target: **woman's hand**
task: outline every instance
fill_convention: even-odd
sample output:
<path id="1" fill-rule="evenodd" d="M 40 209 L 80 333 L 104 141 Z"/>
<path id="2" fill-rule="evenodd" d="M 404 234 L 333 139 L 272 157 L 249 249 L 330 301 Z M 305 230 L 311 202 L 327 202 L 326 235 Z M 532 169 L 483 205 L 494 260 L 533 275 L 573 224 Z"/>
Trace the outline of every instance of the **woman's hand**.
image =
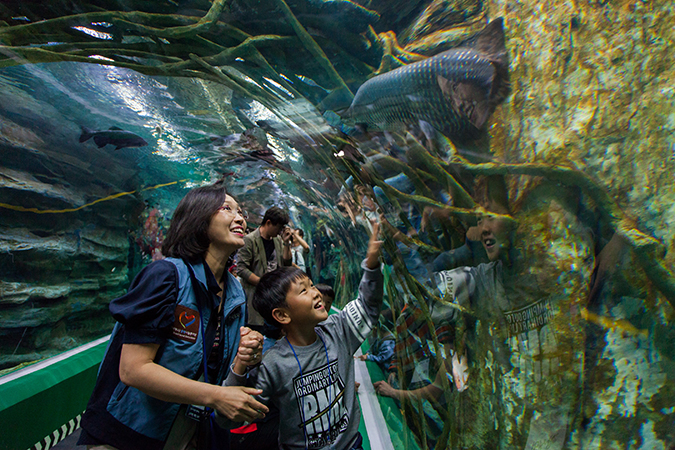
<path id="1" fill-rule="evenodd" d="M 210 406 L 229 419 L 236 422 L 251 422 L 257 419 L 263 418 L 270 410 L 265 405 L 256 400 L 253 396 L 261 394 L 262 390 L 246 387 L 234 386 L 226 387 L 218 386 L 218 392 L 214 397 L 213 402 Z"/>
<path id="2" fill-rule="evenodd" d="M 245 387 L 225 387 L 206 383 L 186 378 L 153 362 L 159 348 L 159 344 L 123 344 L 119 370 L 121 382 L 136 388 L 148 395 L 163 401 L 173 403 L 202 405 L 210 407 L 232 420 L 239 421 L 248 421 L 263 417 L 269 411 L 267 407 L 256 400 L 253 396 L 261 394 L 262 390 Z"/>
<path id="3" fill-rule="evenodd" d="M 241 375 L 245 373 L 247 366 L 258 364 L 262 358 L 263 336 L 258 332 L 247 327 L 240 327 L 240 341 L 238 350 L 234 362 L 234 369 L 236 374 Z"/>

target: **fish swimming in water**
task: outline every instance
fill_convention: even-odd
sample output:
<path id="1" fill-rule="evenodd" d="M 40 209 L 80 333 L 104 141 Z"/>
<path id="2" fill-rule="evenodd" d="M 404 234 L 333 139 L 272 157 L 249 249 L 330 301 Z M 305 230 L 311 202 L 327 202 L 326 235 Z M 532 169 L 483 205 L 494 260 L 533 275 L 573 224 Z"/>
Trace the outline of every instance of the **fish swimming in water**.
<path id="1" fill-rule="evenodd" d="M 503 19 L 499 18 L 488 24 L 485 28 L 456 47 L 424 60 L 413 63 L 374 77 L 364 83 L 358 90 L 351 104 L 342 117 L 347 123 L 366 125 L 369 130 L 396 130 L 401 124 L 416 126 L 428 124 L 455 142 L 467 142 L 478 138 L 490 115 L 499 103 L 505 99 L 509 92 L 508 62 L 503 27 Z"/>
<path id="2" fill-rule="evenodd" d="M 131 132 L 123 130 L 117 127 L 112 127 L 108 130 L 100 131 L 95 131 L 82 126 L 82 133 L 78 141 L 82 143 L 92 138 L 98 147 L 101 148 L 109 144 L 115 145 L 116 146 L 115 150 L 130 147 L 142 147 L 149 144 L 141 137 Z"/>

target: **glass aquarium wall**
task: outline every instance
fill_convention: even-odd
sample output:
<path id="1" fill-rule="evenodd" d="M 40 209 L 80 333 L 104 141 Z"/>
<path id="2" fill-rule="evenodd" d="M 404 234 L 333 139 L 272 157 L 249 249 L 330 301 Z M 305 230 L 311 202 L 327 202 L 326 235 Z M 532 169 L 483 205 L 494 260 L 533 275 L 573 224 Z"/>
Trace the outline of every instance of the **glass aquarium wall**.
<path id="1" fill-rule="evenodd" d="M 310 249 L 304 256 L 313 281 L 334 287 L 338 308 L 356 296 L 363 258 L 374 222 L 380 222 L 386 292 L 381 319 L 369 342 L 371 352 L 393 341 L 394 357 L 367 365 L 396 449 L 672 449 L 675 445 L 675 256 L 673 222 L 675 215 L 675 9 L 670 1 L 520 0 L 294 0 L 78 1 L 64 2 L 2 2 L 0 10 L 0 366 L 5 373 L 109 334 L 114 324 L 107 303 L 124 293 L 138 270 L 162 257 L 161 246 L 177 203 L 190 188 L 225 178 L 229 192 L 249 214 L 249 230 L 257 228 L 266 209 L 276 204 L 289 212 L 293 226 L 303 230 Z"/>

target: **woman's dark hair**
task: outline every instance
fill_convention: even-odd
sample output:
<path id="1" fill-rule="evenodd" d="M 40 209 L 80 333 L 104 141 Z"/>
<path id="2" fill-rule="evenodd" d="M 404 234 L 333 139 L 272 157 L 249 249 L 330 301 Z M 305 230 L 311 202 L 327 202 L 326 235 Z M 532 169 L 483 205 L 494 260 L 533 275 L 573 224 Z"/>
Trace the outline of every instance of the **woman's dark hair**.
<path id="1" fill-rule="evenodd" d="M 225 201 L 227 192 L 222 179 L 213 184 L 196 188 L 188 192 L 179 203 L 172 217 L 170 227 L 162 246 L 162 253 L 166 256 L 185 259 L 192 262 L 198 260 L 204 255 L 210 244 L 210 240 L 208 236 L 208 229 L 212 218 Z"/>
<path id="2" fill-rule="evenodd" d="M 280 307 L 286 306 L 286 296 L 292 283 L 297 280 L 307 277 L 306 273 L 297 267 L 289 266 L 285 266 L 264 274 L 261 278 L 257 286 L 253 297 L 252 304 L 253 308 L 263 317 L 267 324 L 273 327 L 279 327 L 280 324 L 275 320 L 272 314 L 273 310 Z"/>

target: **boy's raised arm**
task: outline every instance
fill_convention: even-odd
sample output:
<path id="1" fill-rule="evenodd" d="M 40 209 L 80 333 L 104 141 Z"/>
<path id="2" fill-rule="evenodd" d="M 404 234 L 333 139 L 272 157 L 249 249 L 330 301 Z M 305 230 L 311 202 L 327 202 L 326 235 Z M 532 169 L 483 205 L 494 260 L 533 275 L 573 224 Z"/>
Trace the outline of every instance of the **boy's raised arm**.
<path id="1" fill-rule="evenodd" d="M 370 237 L 367 251 L 366 260 L 366 267 L 372 270 L 380 267 L 380 263 L 379 259 L 381 251 L 382 242 L 379 238 L 379 234 L 380 224 L 377 222 L 373 222 L 372 225 L 373 226 L 372 233 Z"/>
<path id="2" fill-rule="evenodd" d="M 363 306 L 372 326 L 377 320 L 382 302 L 383 298 L 383 278 L 381 268 L 380 258 L 382 242 L 379 238 L 379 223 L 373 222 L 373 232 L 370 237 L 366 257 L 362 265 L 364 272 L 362 279 L 359 286 L 359 293 L 358 300 Z"/>
<path id="3" fill-rule="evenodd" d="M 383 277 L 379 259 L 382 242 L 378 238 L 379 224 L 373 223 L 373 232 L 370 238 L 366 258 L 362 263 L 363 275 L 359 287 L 358 298 L 348 303 L 334 322 L 345 329 L 347 339 L 345 343 L 351 354 L 355 352 L 371 331 L 378 318 L 383 298 Z"/>
<path id="4" fill-rule="evenodd" d="M 380 258 L 382 242 L 379 238 L 380 223 L 373 222 L 373 230 L 369 240 L 367 252 L 363 265 L 364 273 L 359 289 L 359 297 L 367 304 L 375 304 L 379 307 L 382 301 L 383 293 L 383 287 Z"/>

